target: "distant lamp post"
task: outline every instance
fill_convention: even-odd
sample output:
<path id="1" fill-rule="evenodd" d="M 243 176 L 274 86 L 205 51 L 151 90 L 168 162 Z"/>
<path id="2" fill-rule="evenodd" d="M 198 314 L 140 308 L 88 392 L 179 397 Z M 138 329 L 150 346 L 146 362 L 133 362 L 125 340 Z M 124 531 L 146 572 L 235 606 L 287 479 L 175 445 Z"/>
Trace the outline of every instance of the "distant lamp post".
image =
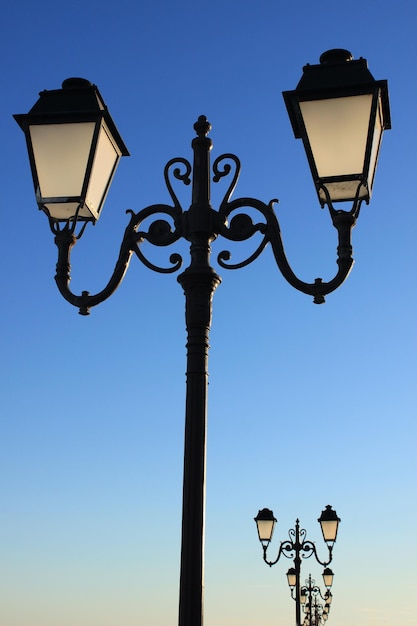
<path id="1" fill-rule="evenodd" d="M 329 617 L 330 607 L 330 603 L 327 602 L 327 598 L 328 590 L 323 596 L 320 588 L 315 583 L 310 574 L 309 577 L 301 588 L 300 594 L 301 606 L 305 616 L 303 622 L 302 621 L 303 626 L 318 626 L 325 623 Z"/>
<path id="2" fill-rule="evenodd" d="M 369 201 L 382 131 L 390 127 L 387 82 L 373 80 L 364 60 L 354 61 L 349 52 L 331 51 L 322 55 L 320 65 L 305 66 L 303 77 L 295 91 L 283 93 L 296 137 L 302 137 L 321 205 L 327 204 L 332 222 L 338 234 L 337 260 L 338 270 L 328 283 L 317 277 L 313 282 L 304 282 L 295 275 L 285 255 L 279 224 L 273 209 L 274 199 L 267 203 L 251 197 L 232 198 L 240 173 L 240 160 L 232 153 L 222 154 L 210 165 L 211 140 L 208 135 L 212 127 L 205 116 L 200 116 L 194 126 L 196 136 L 192 139 L 193 162 L 181 157 L 171 159 L 165 166 L 164 179 L 171 199 L 169 203 L 152 204 L 130 215 L 113 273 L 104 288 L 95 295 L 83 290 L 79 296 L 70 290 L 70 260 L 72 248 L 84 233 L 87 224 L 98 220 L 113 176 L 121 157 L 128 155 L 128 151 L 96 86 L 84 79 L 74 78 L 65 80 L 61 90 L 43 91 L 29 113 L 14 116 L 25 135 L 38 207 L 46 213 L 59 252 L 55 279 L 61 295 L 83 315 L 111 296 L 123 280 L 133 254 L 150 270 L 165 274 L 179 271 L 184 259 L 175 251 L 164 264 L 157 265 L 148 258 L 143 243 L 162 248 L 173 245 L 183 238 L 190 243 L 190 264 L 177 278 L 186 295 L 187 367 L 179 626 L 200 626 L 202 622 L 203 594 L 203 558 L 205 506 L 205 442 L 207 407 L 208 352 L 213 294 L 222 280 L 210 263 L 211 243 L 219 237 L 231 242 L 251 241 L 254 247 L 245 259 L 232 264 L 230 250 L 219 251 L 217 264 L 224 269 L 241 269 L 258 258 L 266 246 L 270 244 L 279 271 L 294 288 L 313 297 L 318 305 L 345 281 L 353 265 L 351 235 L 362 200 Z M 215 183 L 228 180 L 228 187 L 217 211 L 211 207 L 211 175 Z M 191 184 L 191 204 L 183 209 L 172 184 Z M 275 520 L 263 519 L 258 526 L 260 540 L 267 544 L 271 539 Z M 333 202 L 352 201 L 350 210 L 335 210 Z M 361 145 L 363 164 L 358 165 L 357 145 Z M 364 109 L 369 119 L 364 122 Z"/>
<path id="3" fill-rule="evenodd" d="M 272 511 L 266 508 L 260 510 L 255 518 L 258 532 L 258 536 L 263 548 L 263 559 L 270 567 L 276 564 L 282 556 L 293 559 L 294 566 L 287 571 L 287 579 L 291 594 L 296 603 L 296 626 L 301 626 L 301 606 L 307 602 L 308 588 L 300 586 L 301 566 L 302 559 L 310 558 L 313 554 L 318 563 L 324 566 L 323 577 L 324 583 L 328 590 L 333 585 L 333 572 L 328 566 L 332 560 L 333 547 L 336 540 L 340 519 L 330 505 L 327 505 L 318 520 L 320 524 L 324 540 L 328 549 L 328 558 L 324 561 L 320 560 L 314 543 L 306 539 L 306 531 L 300 528 L 299 519 L 296 520 L 295 529 L 290 529 L 288 534 L 290 539 L 280 542 L 277 558 L 273 561 L 268 560 L 267 555 L 268 546 L 272 538 L 274 528 L 277 521 Z M 332 596 L 329 591 L 327 598 Z"/>

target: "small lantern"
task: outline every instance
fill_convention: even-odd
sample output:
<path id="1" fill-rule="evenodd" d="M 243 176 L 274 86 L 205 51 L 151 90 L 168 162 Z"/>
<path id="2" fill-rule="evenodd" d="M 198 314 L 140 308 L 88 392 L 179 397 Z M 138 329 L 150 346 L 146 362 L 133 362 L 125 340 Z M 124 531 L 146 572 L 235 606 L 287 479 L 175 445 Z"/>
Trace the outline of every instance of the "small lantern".
<path id="1" fill-rule="evenodd" d="M 323 510 L 319 519 L 318 520 L 321 526 L 323 537 L 325 542 L 333 544 L 336 540 L 338 530 L 338 526 L 341 520 L 340 519 L 330 505 L 327 505 L 324 511 Z"/>
<path id="2" fill-rule="evenodd" d="M 330 606 L 332 602 L 332 598 L 333 598 L 331 591 L 328 589 L 325 594 L 324 599 L 325 597 L 326 606 Z"/>
<path id="3" fill-rule="evenodd" d="M 46 90 L 40 93 L 40 98 L 28 113 L 13 116 L 25 134 L 38 206 L 54 221 L 66 221 L 75 217 L 82 221 L 96 221 L 99 216 L 112 179 L 121 156 L 129 156 L 128 151 L 97 88 L 85 79 L 73 78 L 64 81 L 60 90 Z"/>
<path id="4" fill-rule="evenodd" d="M 323 572 L 323 577 L 324 583 L 327 588 L 329 588 L 331 587 L 333 583 L 333 579 L 334 575 L 332 570 L 329 568 L 325 568 L 325 570 Z"/>
<path id="5" fill-rule="evenodd" d="M 274 516 L 272 511 L 266 508 L 264 508 L 258 512 L 258 515 L 254 519 L 257 525 L 258 535 L 260 542 L 264 544 L 268 545 L 272 538 L 273 533 L 275 525 L 277 520 Z"/>
<path id="6" fill-rule="evenodd" d="M 297 580 L 297 573 L 295 568 L 289 568 L 287 574 L 287 578 L 288 584 L 290 588 L 294 588 L 296 586 Z"/>
<path id="7" fill-rule="evenodd" d="M 368 69 L 366 59 L 354 60 L 349 51 L 337 49 L 323 53 L 320 58 L 320 65 L 306 65 L 303 69 L 303 75 L 296 89 L 283 94 L 295 136 L 302 139 L 321 206 L 335 202 L 364 200 L 369 203 L 383 131 L 391 128 L 387 81 L 375 81 Z"/>
<path id="8" fill-rule="evenodd" d="M 305 587 L 303 587 L 300 591 L 300 603 L 303 605 L 305 605 L 307 600 L 307 591 Z"/>

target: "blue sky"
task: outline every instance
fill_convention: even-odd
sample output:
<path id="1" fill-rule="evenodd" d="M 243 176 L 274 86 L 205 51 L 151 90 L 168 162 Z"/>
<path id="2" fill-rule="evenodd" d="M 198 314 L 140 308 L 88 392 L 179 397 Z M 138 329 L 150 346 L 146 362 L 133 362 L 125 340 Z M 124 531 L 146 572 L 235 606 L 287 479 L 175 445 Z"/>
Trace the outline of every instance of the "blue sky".
<path id="1" fill-rule="evenodd" d="M 177 620 L 181 509 L 185 368 L 184 297 L 174 276 L 155 275 L 134 259 L 123 284 L 111 299 L 83 318 L 59 296 L 54 283 L 56 251 L 46 218 L 36 208 L 23 137 L 11 114 L 28 112 L 42 89 L 59 88 L 66 77 L 82 76 L 97 84 L 132 155 L 121 162 L 98 225 L 88 230 L 72 254 L 72 289 L 101 290 L 112 270 L 127 220 L 125 211 L 169 200 L 163 181 L 163 165 L 174 156 L 191 157 L 192 125 L 201 113 L 212 122 L 213 158 L 225 152 L 237 153 L 243 165 L 236 195 L 281 199 L 277 209 L 288 257 L 301 279 L 331 278 L 335 271 L 336 238 L 327 213 L 319 208 L 301 143 L 293 138 L 281 91 L 295 88 L 305 63 L 317 63 L 321 52 L 339 46 L 367 59 L 374 78 L 389 80 L 393 130 L 385 133 L 371 205 L 364 207 L 353 235 L 355 265 L 347 282 L 320 307 L 284 282 L 268 249 L 252 266 L 235 272 L 220 271 L 223 281 L 215 295 L 211 340 L 208 442 L 205 623 L 209 626 L 288 626 L 295 618 L 285 576 L 290 560 L 269 569 L 262 560 L 253 517 L 265 505 L 278 517 L 271 558 L 298 516 L 323 555 L 318 516 L 326 504 L 332 504 L 342 519 L 332 567 L 335 573 L 331 626 L 413 625 L 415 620 L 416 430 L 416 167 L 414 117 L 417 99 L 415 74 L 417 9 L 410 1 L 319 2 L 280 3 L 262 0 L 254 4 L 229 0 L 202 2 L 76 2 L 66 5 L 24 2 L 9 6 L 2 19 L 3 95 L 1 105 L 3 137 L 2 260 L 1 359 L 1 441 L 0 587 L 2 626 L 172 626 Z M 321 580 L 321 567 L 305 561 L 301 575 Z"/>

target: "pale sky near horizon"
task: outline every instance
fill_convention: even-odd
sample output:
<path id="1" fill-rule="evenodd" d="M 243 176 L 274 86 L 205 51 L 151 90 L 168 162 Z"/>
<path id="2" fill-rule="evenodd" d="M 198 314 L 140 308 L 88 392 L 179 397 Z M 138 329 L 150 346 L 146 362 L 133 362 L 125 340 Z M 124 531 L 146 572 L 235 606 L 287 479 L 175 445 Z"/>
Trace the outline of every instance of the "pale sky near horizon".
<path id="1" fill-rule="evenodd" d="M 235 197 L 280 198 L 276 210 L 289 260 L 300 279 L 331 278 L 336 270 L 336 235 L 327 213 L 319 207 L 301 142 L 294 139 L 281 92 L 295 88 L 305 63 L 317 63 L 324 50 L 342 47 L 367 60 L 374 78 L 388 79 L 393 129 L 385 133 L 371 203 L 363 208 L 353 235 L 355 265 L 346 283 L 320 306 L 284 282 L 268 249 L 249 267 L 231 272 L 217 268 L 216 255 L 226 246 L 219 240 L 213 244 L 213 264 L 223 279 L 215 295 L 211 338 L 207 475 L 205 626 L 290 626 L 296 616 L 284 573 L 293 563 L 286 559 L 270 569 L 264 564 L 253 518 L 261 508 L 270 507 L 278 520 L 269 554 L 272 559 L 298 517 L 323 558 L 326 553 L 317 519 L 325 505 L 332 504 L 342 520 L 334 553 L 334 598 L 328 623 L 332 626 L 414 626 L 417 612 L 414 565 L 417 556 L 416 371 L 417 254 L 416 129 L 417 81 L 415 77 L 417 7 L 407 1 L 354 0 L 348 5 L 326 1 L 295 3 L 179 0 L 121 1 L 113 6 L 91 1 L 61 5 L 43 0 L 35 4 L 26 1 L 8 6 L 1 24 L 4 91 L 1 106 L 5 142 L 2 209 L 1 407 L 0 626 L 172 626 L 177 623 L 185 382 L 184 296 L 175 276 L 155 275 L 134 258 L 124 281 L 112 298 L 84 318 L 59 295 L 54 282 L 56 250 L 45 216 L 37 211 L 23 135 L 11 115 L 29 111 L 41 90 L 59 88 L 66 77 L 81 76 L 97 84 L 132 156 L 122 159 L 98 224 L 88 228 L 72 253 L 72 290 L 101 290 L 111 273 L 127 221 L 126 211 L 169 200 L 162 173 L 167 160 L 179 156 L 190 159 L 194 122 L 203 113 L 212 124 L 213 158 L 228 151 L 237 154 L 243 166 Z M 311 559 L 303 563 L 302 578 L 312 575 L 320 585 L 322 568 Z M 180 196 L 186 206 L 190 191 L 185 187 Z M 213 206 L 222 194 L 213 189 Z"/>

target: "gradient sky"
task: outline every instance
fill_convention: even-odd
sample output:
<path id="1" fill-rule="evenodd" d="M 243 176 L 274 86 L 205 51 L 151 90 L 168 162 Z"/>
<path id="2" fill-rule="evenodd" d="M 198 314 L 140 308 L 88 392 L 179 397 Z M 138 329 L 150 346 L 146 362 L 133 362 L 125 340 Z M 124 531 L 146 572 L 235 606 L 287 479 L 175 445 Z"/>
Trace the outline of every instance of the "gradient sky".
<path id="1" fill-rule="evenodd" d="M 289 260 L 300 279 L 331 278 L 335 271 L 336 233 L 318 204 L 301 143 L 294 139 L 281 93 L 296 86 L 305 63 L 318 63 L 321 52 L 339 46 L 367 59 L 374 79 L 389 79 L 393 129 L 385 133 L 371 204 L 363 208 L 352 238 L 356 263 L 347 282 L 320 307 L 288 285 L 280 275 L 269 249 L 250 267 L 234 272 L 219 270 L 223 280 L 215 295 L 211 341 L 208 439 L 205 626 L 287 626 L 294 623 L 294 609 L 285 578 L 290 560 L 269 569 L 263 562 L 253 518 L 262 507 L 272 508 L 278 521 L 270 554 L 272 559 L 298 516 L 324 559 L 325 552 L 317 519 L 326 503 L 334 506 L 342 520 L 332 566 L 335 573 L 330 626 L 414 626 L 417 612 L 415 581 L 417 504 L 416 427 L 417 200 L 416 196 L 417 8 L 411 1 L 353 0 L 349 3 L 212 0 L 81 2 L 21 1 L 3 11 L 0 37 L 4 87 L 1 102 L 3 141 L 2 234 L 1 391 L 0 623 L 4 626 L 172 626 L 177 622 L 185 380 L 184 295 L 174 276 L 156 275 L 134 259 L 123 284 L 111 299 L 83 318 L 61 298 L 54 284 L 56 251 L 46 218 L 36 207 L 23 135 L 11 115 L 28 112 L 41 90 L 59 88 L 66 77 L 81 76 L 97 84 L 132 155 L 121 162 L 98 225 L 89 228 L 72 253 L 72 289 L 97 291 L 108 281 L 127 221 L 125 211 L 169 200 L 163 179 L 164 164 L 173 157 L 191 158 L 192 125 L 202 113 L 212 122 L 213 157 L 232 151 L 242 160 L 242 173 L 235 195 L 280 200 L 277 211 Z M 311 560 L 303 563 L 302 576 L 321 582 L 322 568 Z"/>

